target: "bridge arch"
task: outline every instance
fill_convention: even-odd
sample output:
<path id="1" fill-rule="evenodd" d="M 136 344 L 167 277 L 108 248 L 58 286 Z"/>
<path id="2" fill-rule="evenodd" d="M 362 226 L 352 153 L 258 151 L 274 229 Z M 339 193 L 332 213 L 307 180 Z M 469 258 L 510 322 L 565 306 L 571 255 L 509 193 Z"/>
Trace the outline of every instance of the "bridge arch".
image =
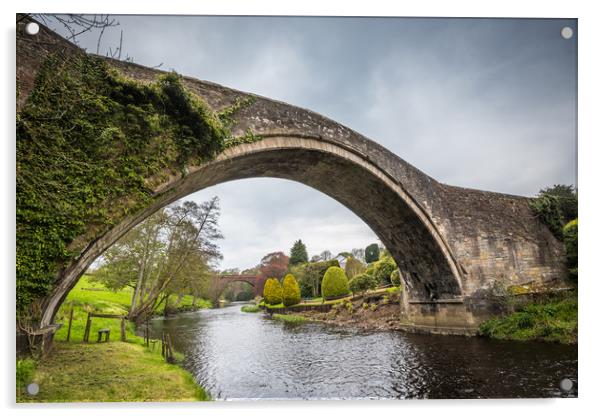
<path id="1" fill-rule="evenodd" d="M 238 275 L 220 275 L 216 276 L 217 282 L 220 288 L 220 293 L 224 291 L 230 283 L 243 282 L 249 284 L 253 287 L 254 295 L 257 296 L 262 296 L 263 292 L 264 285 L 267 278 L 257 275 L 250 275 L 240 274 Z"/>
<path id="2" fill-rule="evenodd" d="M 86 249 L 77 262 L 65 274 L 63 279 L 52 295 L 44 318 L 49 324 L 64 298 L 90 264 L 122 236 L 157 210 L 199 190 L 228 181 L 257 177 L 269 177 L 287 179 L 302 183 L 326 194 L 343 204 L 359 217 L 370 227 L 389 250 L 399 267 L 411 297 L 420 300 L 460 298 L 462 294 L 461 274 L 454 256 L 429 215 L 399 183 L 373 161 L 368 160 L 352 150 L 327 140 L 299 135 L 270 135 L 252 143 L 241 144 L 226 150 L 213 160 L 200 166 L 190 166 L 186 176 L 173 180 L 159 188 L 154 203 L 138 214 L 126 219 Z"/>

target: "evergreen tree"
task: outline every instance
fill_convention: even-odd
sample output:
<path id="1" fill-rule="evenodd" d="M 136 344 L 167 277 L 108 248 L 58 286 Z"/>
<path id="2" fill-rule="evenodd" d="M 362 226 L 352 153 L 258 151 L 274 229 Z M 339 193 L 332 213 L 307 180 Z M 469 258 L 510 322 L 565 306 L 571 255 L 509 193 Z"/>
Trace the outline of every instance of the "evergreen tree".
<path id="1" fill-rule="evenodd" d="M 290 266 L 308 262 L 308 255 L 306 247 L 304 243 L 299 239 L 294 244 L 290 252 L 289 264 Z"/>
<path id="2" fill-rule="evenodd" d="M 371 263 L 379 260 L 380 255 L 380 251 L 377 242 L 366 247 L 365 252 L 365 262 L 367 263 Z"/>

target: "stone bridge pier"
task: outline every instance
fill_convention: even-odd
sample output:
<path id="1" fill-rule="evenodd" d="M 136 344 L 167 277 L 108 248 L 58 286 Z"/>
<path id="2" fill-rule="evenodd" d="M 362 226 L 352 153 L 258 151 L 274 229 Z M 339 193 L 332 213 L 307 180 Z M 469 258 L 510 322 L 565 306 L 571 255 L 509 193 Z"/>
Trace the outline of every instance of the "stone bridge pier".
<path id="1" fill-rule="evenodd" d="M 235 114 L 231 131 L 234 137 L 242 137 L 250 131 L 257 140 L 230 146 L 213 160 L 183 169 L 181 173 L 171 175 L 153 189 L 153 200 L 142 210 L 122 218 L 109 230 L 97 236 L 91 232 L 76 240 L 79 255 L 70 264 L 59 267 L 55 283 L 44 301 L 42 326 L 50 326 L 62 301 L 91 263 L 118 239 L 157 210 L 194 192 L 223 182 L 258 177 L 282 178 L 300 182 L 333 198 L 351 210 L 369 226 L 389 250 L 399 267 L 405 288 L 399 318 L 408 329 L 420 331 L 467 334 L 474 333 L 480 322 L 495 313 L 497 305 L 490 291 L 495 287 L 528 284 L 548 285 L 567 279 L 563 246 L 533 214 L 525 197 L 457 187 L 439 182 L 374 141 L 334 121 L 309 110 L 190 77 L 183 77 L 183 84 L 189 91 L 204 100 L 212 110 L 219 111 L 248 98 L 250 103 Z M 39 68 L 50 53 L 60 53 L 66 58 L 85 52 L 43 27 L 35 37 L 25 35 L 20 25 L 17 31 L 17 78 L 20 90 L 18 108 L 24 105 L 33 87 Z M 125 77 L 145 83 L 156 80 L 163 72 L 153 68 L 106 58 L 106 62 Z M 255 281 L 254 286 L 259 295 L 262 283 Z M 400 132 L 399 141 L 405 140 Z"/>

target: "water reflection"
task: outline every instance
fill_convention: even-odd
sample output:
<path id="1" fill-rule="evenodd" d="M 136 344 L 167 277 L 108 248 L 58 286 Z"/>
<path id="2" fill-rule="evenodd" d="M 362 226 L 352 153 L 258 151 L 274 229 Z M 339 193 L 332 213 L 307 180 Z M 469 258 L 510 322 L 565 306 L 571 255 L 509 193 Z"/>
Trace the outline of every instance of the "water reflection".
<path id="1" fill-rule="evenodd" d="M 153 333 L 157 339 L 163 329 L 171 335 L 175 349 L 186 354 L 186 366 L 215 399 L 233 399 L 288 398 L 292 399 L 345 398 L 503 398 L 576 396 L 576 391 L 563 393 L 558 384 L 563 377 L 577 381 L 577 347 L 552 344 L 504 342 L 475 338 L 407 334 L 399 332 L 372 332 L 313 323 L 294 325 L 273 321 L 260 314 L 241 313 L 239 303 L 225 308 L 185 314 L 166 319 L 153 320 Z"/>

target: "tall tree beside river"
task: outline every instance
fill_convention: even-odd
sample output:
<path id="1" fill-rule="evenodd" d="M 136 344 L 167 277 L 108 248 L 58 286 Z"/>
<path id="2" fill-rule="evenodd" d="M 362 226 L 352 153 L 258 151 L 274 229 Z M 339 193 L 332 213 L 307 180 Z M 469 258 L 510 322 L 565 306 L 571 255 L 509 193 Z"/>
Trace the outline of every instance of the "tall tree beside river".
<path id="1" fill-rule="evenodd" d="M 117 290 L 129 285 L 134 289 L 129 314 L 130 319 L 135 320 L 152 311 L 173 294 L 189 293 L 198 296 L 210 286 L 211 268 L 215 260 L 222 258 L 215 241 L 223 237 L 218 229 L 219 209 L 219 199 L 215 197 L 209 201 L 199 204 L 189 201 L 158 211 L 143 223 L 128 233 L 105 253 L 103 266 L 95 273 L 95 278 L 108 287 Z"/>

